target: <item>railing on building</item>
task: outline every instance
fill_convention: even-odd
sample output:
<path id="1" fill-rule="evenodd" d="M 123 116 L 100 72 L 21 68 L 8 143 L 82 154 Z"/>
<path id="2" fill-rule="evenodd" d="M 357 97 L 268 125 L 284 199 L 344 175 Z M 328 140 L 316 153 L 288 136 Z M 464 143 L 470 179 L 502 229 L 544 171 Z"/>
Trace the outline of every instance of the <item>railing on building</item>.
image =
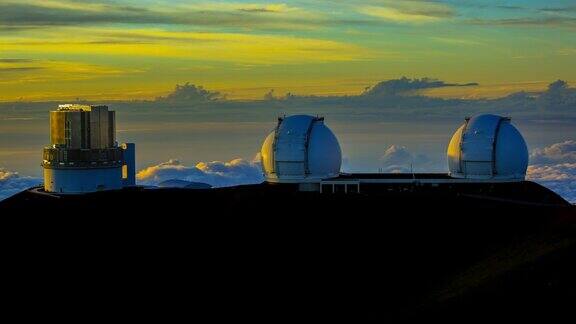
<path id="1" fill-rule="evenodd" d="M 49 148 L 44 148 L 43 155 L 43 161 L 42 166 L 49 168 L 74 168 L 99 167 L 97 168 L 108 167 L 115 167 L 122 166 L 124 162 L 124 151 L 122 148 L 118 147 L 102 149 L 69 149 L 54 147 Z"/>

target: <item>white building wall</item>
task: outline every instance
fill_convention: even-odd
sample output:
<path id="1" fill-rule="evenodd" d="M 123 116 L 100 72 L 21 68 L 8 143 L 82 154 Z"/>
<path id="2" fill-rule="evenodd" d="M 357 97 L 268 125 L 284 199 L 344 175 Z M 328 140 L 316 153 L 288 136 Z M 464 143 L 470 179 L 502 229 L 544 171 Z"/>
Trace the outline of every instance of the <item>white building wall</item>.
<path id="1" fill-rule="evenodd" d="M 81 193 L 119 189 L 123 188 L 122 175 L 122 167 L 92 169 L 60 169 L 44 168 L 44 184 L 46 192 L 65 193 Z"/>

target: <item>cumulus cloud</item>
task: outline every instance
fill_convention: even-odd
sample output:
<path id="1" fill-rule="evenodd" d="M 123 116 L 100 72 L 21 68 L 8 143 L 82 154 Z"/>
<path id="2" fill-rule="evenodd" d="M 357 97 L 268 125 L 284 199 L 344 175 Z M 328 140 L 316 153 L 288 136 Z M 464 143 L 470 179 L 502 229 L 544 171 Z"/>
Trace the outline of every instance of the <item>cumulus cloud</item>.
<path id="1" fill-rule="evenodd" d="M 528 167 L 527 175 L 527 179 L 541 184 L 552 190 L 560 195 L 569 202 L 576 203 L 576 163 L 561 163 L 563 164 L 545 165 L 532 165 Z"/>
<path id="2" fill-rule="evenodd" d="M 479 83 L 469 83 L 463 84 L 451 83 L 447 83 L 443 81 L 431 78 L 412 79 L 403 76 L 402 78 L 383 81 L 378 83 L 375 85 L 366 89 L 362 95 L 365 96 L 393 96 L 397 95 L 410 94 L 414 91 L 426 89 L 459 86 L 475 86 Z"/>
<path id="3" fill-rule="evenodd" d="M 241 159 L 235 159 L 228 162 L 212 161 L 214 162 L 200 162 L 193 166 L 185 166 L 179 160 L 171 159 L 168 161 L 143 169 L 137 173 L 137 179 L 141 184 L 148 185 L 156 185 L 168 180 L 176 179 L 194 182 L 200 182 L 209 184 L 215 187 L 222 187 L 238 185 L 259 183 L 263 181 L 262 171 L 259 163 L 252 162 Z"/>
<path id="4" fill-rule="evenodd" d="M 570 86 L 564 81 L 553 81 L 545 91 L 523 91 L 506 94 L 513 89 L 522 89 L 517 87 L 509 88 L 505 91 L 497 90 L 489 86 L 485 88 L 479 87 L 477 83 L 454 83 L 426 77 L 413 79 L 405 77 L 395 79 L 386 80 L 364 88 L 364 91 L 357 95 L 333 95 L 329 96 L 311 95 L 301 95 L 290 93 L 285 96 L 278 96 L 273 91 L 266 94 L 263 101 L 255 101 L 251 103 L 251 108 L 263 103 L 269 105 L 272 101 L 284 110 L 305 108 L 315 113 L 321 113 L 321 109 L 331 108 L 330 113 L 334 112 L 334 107 L 348 109 L 349 114 L 358 113 L 373 113 L 375 109 L 386 110 L 386 119 L 401 118 L 407 118 L 414 119 L 431 116 L 443 117 L 456 116 L 460 118 L 477 114 L 488 113 L 513 116 L 514 118 L 529 117 L 539 120 L 555 117 L 560 117 L 566 123 L 576 116 L 576 88 Z M 479 93 L 472 96 L 464 95 L 468 91 L 456 91 L 465 87 L 476 88 L 468 93 Z M 453 90 L 461 95 L 450 95 Z M 488 97 L 482 97 L 484 92 Z"/>
<path id="5" fill-rule="evenodd" d="M 547 109 L 561 110 L 568 111 L 573 111 L 576 104 L 576 89 L 570 88 L 567 82 L 563 80 L 558 80 L 549 84 L 547 90 L 538 96 L 537 104 Z"/>
<path id="6" fill-rule="evenodd" d="M 432 162 L 425 154 L 413 154 L 405 146 L 391 145 L 384 153 L 380 159 L 382 163 L 382 171 L 389 173 L 407 173 L 416 171 L 416 167 L 423 170 L 432 166 Z"/>
<path id="7" fill-rule="evenodd" d="M 180 102 L 208 102 L 212 101 L 221 100 L 226 97 L 220 93 L 216 91 L 212 91 L 205 89 L 201 86 L 197 86 L 189 83 L 186 83 L 181 85 L 177 84 L 173 92 L 169 93 L 166 97 L 159 97 L 156 99 L 157 101 Z"/>
<path id="8" fill-rule="evenodd" d="M 556 143 L 542 149 L 534 149 L 530 155 L 530 160 L 532 164 L 540 164 L 563 163 L 576 163 L 576 141 L 572 140 L 567 140 L 560 143 Z"/>
<path id="9" fill-rule="evenodd" d="M 554 191 L 570 202 L 576 203 L 576 141 L 572 140 L 567 140 L 563 142 L 556 143 L 541 149 L 536 149 L 531 152 L 530 157 L 531 164 L 528 168 L 527 173 L 527 179 L 537 182 L 545 186 Z"/>
<path id="10" fill-rule="evenodd" d="M 21 176 L 16 172 L 9 171 L 3 168 L 0 168 L 0 201 L 31 187 L 38 185 L 42 183 L 41 179 L 31 177 Z"/>

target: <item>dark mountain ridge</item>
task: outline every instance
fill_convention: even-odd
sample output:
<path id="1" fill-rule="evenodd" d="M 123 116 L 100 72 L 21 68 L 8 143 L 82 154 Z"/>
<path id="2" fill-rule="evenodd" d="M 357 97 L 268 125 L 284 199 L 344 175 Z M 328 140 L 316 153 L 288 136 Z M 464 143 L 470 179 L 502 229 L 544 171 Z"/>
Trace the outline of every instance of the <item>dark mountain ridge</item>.
<path id="1" fill-rule="evenodd" d="M 92 270 L 97 271 L 106 263 L 131 269 L 134 279 L 160 275 L 173 284 L 195 289 L 190 293 L 203 299 L 206 307 L 231 307 L 240 311 L 254 303 L 280 312 L 296 301 L 300 305 L 316 305 L 311 311 L 381 319 L 392 315 L 455 314 L 482 311 L 485 315 L 503 311 L 511 314 L 528 309 L 560 310 L 573 298 L 576 287 L 574 279 L 576 248 L 576 212 L 574 207 L 546 188 L 530 182 L 475 185 L 367 185 L 358 193 L 300 192 L 297 186 L 265 184 L 203 190 L 179 188 L 135 188 L 81 195 L 57 196 L 44 193 L 38 188 L 23 192 L 0 203 L 3 218 L 25 224 L 13 228 L 19 233 L 19 241 L 42 260 L 54 257 L 53 250 L 59 259 L 75 255 L 74 262 L 86 262 L 93 257 L 103 262 Z M 156 260 L 144 269 L 139 266 L 145 260 Z M 246 291 L 256 295 L 248 300 L 242 297 Z M 116 282 L 114 275 L 107 273 L 106 278 Z"/>

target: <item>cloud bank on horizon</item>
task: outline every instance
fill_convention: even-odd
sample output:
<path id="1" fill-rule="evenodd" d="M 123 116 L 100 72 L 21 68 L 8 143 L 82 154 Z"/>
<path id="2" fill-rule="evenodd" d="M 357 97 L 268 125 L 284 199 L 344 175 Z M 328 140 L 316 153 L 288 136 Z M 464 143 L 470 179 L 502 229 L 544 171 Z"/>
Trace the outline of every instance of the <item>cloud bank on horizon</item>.
<path id="1" fill-rule="evenodd" d="M 424 172 L 442 172 L 445 168 L 445 162 L 443 165 L 437 161 L 436 162 L 426 155 L 419 153 L 415 154 L 408 150 L 405 146 L 392 145 L 386 149 L 380 160 L 382 166 L 381 171 L 385 173 L 401 173 Z"/>
<path id="2" fill-rule="evenodd" d="M 366 88 L 359 95 L 331 96 L 301 95 L 289 92 L 284 95 L 276 95 L 274 88 L 264 94 L 261 99 L 247 102 L 263 102 L 280 104 L 287 107 L 316 104 L 319 108 L 325 105 L 342 106 L 358 109 L 364 107 L 397 108 L 401 109 L 408 108 L 448 108 L 458 106 L 464 106 L 473 112 L 475 108 L 488 110 L 496 108 L 501 111 L 516 112 L 536 111 L 543 112 L 576 112 L 576 88 L 570 87 L 569 83 L 563 80 L 557 80 L 549 83 L 543 91 L 517 91 L 502 97 L 492 98 L 442 98 L 429 95 L 426 91 L 432 89 L 476 87 L 478 83 L 472 82 L 463 84 L 451 83 L 432 78 L 413 78 L 402 77 L 379 82 Z M 160 108 L 164 105 L 187 106 L 202 105 L 207 107 L 211 104 L 217 104 L 221 107 L 227 104 L 236 104 L 236 100 L 228 100 L 225 93 L 210 90 L 188 82 L 184 84 L 177 84 L 173 91 L 164 96 L 157 97 L 153 102 Z"/>
<path id="3" fill-rule="evenodd" d="M 536 182 L 550 189 L 558 194 L 571 203 L 576 203 L 576 141 L 572 140 L 568 140 L 539 149 L 534 149 L 530 154 L 530 164 L 527 170 L 526 179 L 532 181 Z M 446 162 L 441 167 L 439 161 L 434 162 L 427 156 L 423 154 L 415 154 L 411 152 L 404 146 L 391 145 L 384 153 L 381 159 L 383 172 L 398 173 L 435 171 L 442 170 L 446 171 Z"/>
<path id="4" fill-rule="evenodd" d="M 137 174 L 137 179 L 139 184 L 148 185 L 158 185 L 169 180 L 180 180 L 210 184 L 214 187 L 225 187 L 246 184 L 251 184 L 260 183 L 264 180 L 261 168 L 259 162 L 252 162 L 241 159 L 236 159 L 226 162 L 215 161 L 209 162 L 200 162 L 193 166 L 185 166 L 179 160 L 171 159 L 166 162 L 151 166 L 141 170 Z"/>
<path id="5" fill-rule="evenodd" d="M 431 78 L 413 78 L 402 77 L 378 82 L 355 95 L 335 95 L 329 96 L 305 95 L 289 92 L 283 95 L 277 93 L 272 89 L 256 100 L 237 101 L 228 99 L 226 94 L 189 83 L 177 85 L 173 91 L 152 101 L 126 102 L 127 106 L 138 106 L 138 111 L 149 109 L 159 113 L 176 108 L 182 113 L 196 109 L 204 116 L 222 117 L 231 110 L 242 109 L 245 119 L 252 114 L 262 113 L 266 117 L 271 112 L 292 114 L 306 112 L 311 114 L 336 112 L 351 115 L 365 115 L 382 111 L 387 113 L 386 118 L 405 117 L 417 118 L 431 115 L 443 117 L 458 115 L 463 117 L 481 113 L 493 113 L 516 117 L 531 116 L 535 118 L 562 117 L 576 118 L 576 88 L 563 80 L 550 81 L 543 91 L 520 90 L 498 98 L 446 98 L 434 96 L 427 91 L 431 90 L 453 88 L 473 88 L 477 86 L 475 82 L 461 84 L 448 82 Z M 373 116 L 378 119 L 384 116 Z"/>
<path id="6" fill-rule="evenodd" d="M 209 162 L 200 162 L 193 166 L 187 166 L 174 159 L 144 168 L 137 173 L 138 184 L 155 186 L 171 180 L 181 180 L 189 182 L 210 184 L 214 187 L 225 187 L 239 185 L 261 183 L 264 179 L 260 164 L 255 157 L 254 161 L 249 161 L 242 159 L 236 159 L 226 162 L 215 161 Z M 527 171 L 527 179 L 541 184 L 557 193 L 569 202 L 576 203 L 576 141 L 571 139 L 542 148 L 533 150 L 530 155 L 530 165 Z M 424 172 L 431 168 L 436 171 L 441 169 L 439 161 L 434 161 L 424 154 L 413 154 L 405 146 L 391 145 L 381 157 L 382 171 L 391 173 Z M 0 168 L 0 201 L 23 190 L 42 183 L 42 179 L 24 176 Z"/>
<path id="7" fill-rule="evenodd" d="M 572 203 L 576 203 L 576 141 L 572 140 L 569 140 L 540 149 L 534 150 L 530 155 L 530 165 L 527 172 L 527 179 L 541 184 L 554 191 Z"/>
<path id="8" fill-rule="evenodd" d="M 226 187 L 247 184 L 254 184 L 261 183 L 264 179 L 261 167 L 259 161 L 249 161 L 242 159 L 235 159 L 225 162 L 216 161 L 208 162 L 200 162 L 193 166 L 187 166 L 175 159 L 169 159 L 168 161 L 142 169 L 137 174 L 137 181 L 139 185 L 157 186 L 163 183 L 177 183 L 170 180 L 180 180 L 192 183 L 203 183 L 208 184 L 214 187 Z M 0 168 L 0 201 L 20 192 L 43 183 L 43 179 L 31 177 L 22 176 L 17 173 Z"/>
<path id="9" fill-rule="evenodd" d="M 171 160 L 144 169 L 138 172 L 138 179 L 141 184 L 157 185 L 165 181 L 174 179 L 207 183 L 216 187 L 232 186 L 236 185 L 260 183 L 264 180 L 261 167 L 258 162 L 251 162 L 241 159 L 237 159 L 227 162 L 201 162 L 194 166 L 184 166 L 177 160 Z M 527 179 L 541 184 L 554 191 L 572 203 L 576 203 L 576 141 L 568 140 L 540 149 L 535 149 L 530 155 L 530 165 L 527 171 Z M 381 157 L 382 171 L 392 173 L 423 172 L 431 168 L 436 171 L 441 170 L 440 163 L 433 161 L 427 156 L 423 154 L 413 154 L 405 146 L 391 145 Z"/>
<path id="10" fill-rule="evenodd" d="M 16 172 L 9 171 L 3 168 L 0 168 L 0 201 L 31 187 L 41 184 L 43 180 L 38 178 L 23 176 L 21 176 Z"/>
<path id="11" fill-rule="evenodd" d="M 138 179 L 142 184 L 157 185 L 164 181 L 174 179 L 207 183 L 217 187 L 259 183 L 264 180 L 259 162 L 251 162 L 240 159 L 236 159 L 229 162 L 201 162 L 191 167 L 182 165 L 179 161 L 173 160 L 143 169 L 138 174 Z M 533 150 L 530 155 L 530 165 L 527 171 L 527 180 L 534 181 L 543 185 L 554 191 L 570 202 L 576 203 L 576 141 L 571 139 L 542 148 Z M 404 146 L 392 145 L 385 150 L 381 158 L 383 172 L 397 173 L 434 171 L 438 172 L 447 166 L 441 167 L 439 161 L 434 161 L 424 154 L 414 154 Z"/>

